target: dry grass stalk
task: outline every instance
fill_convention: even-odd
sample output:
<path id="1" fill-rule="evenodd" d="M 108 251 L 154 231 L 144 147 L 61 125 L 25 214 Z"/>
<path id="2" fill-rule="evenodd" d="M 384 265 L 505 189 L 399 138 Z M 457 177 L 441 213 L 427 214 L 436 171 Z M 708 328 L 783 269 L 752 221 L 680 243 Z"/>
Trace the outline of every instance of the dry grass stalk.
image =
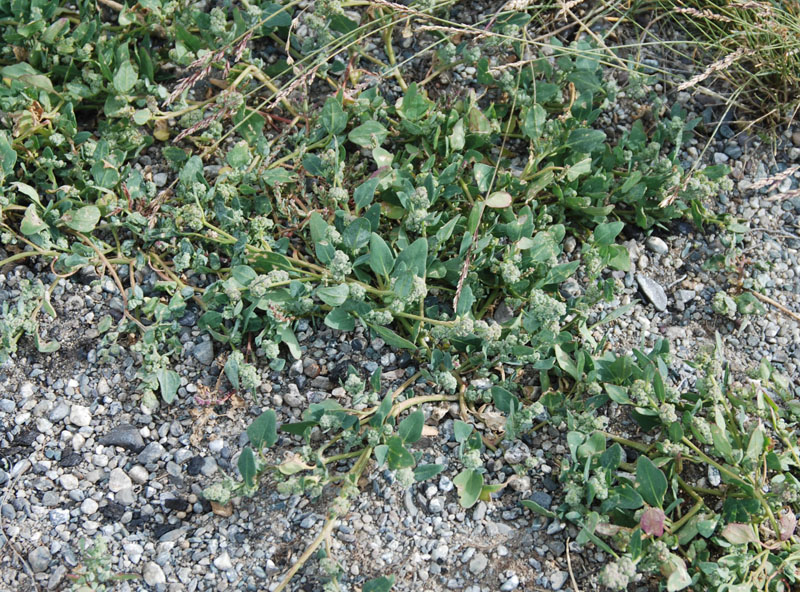
<path id="1" fill-rule="evenodd" d="M 758 190 L 767 187 L 771 190 L 776 188 L 779 184 L 789 177 L 793 175 L 796 171 L 800 170 L 800 165 L 793 165 L 781 172 L 771 176 L 755 181 L 750 187 L 751 190 Z"/>
<path id="2" fill-rule="evenodd" d="M 705 71 L 680 84 L 677 88 L 678 91 L 683 91 L 693 87 L 705 80 L 714 73 L 725 70 L 742 57 L 746 55 L 752 55 L 755 51 L 741 47 L 740 48 L 708 66 Z"/>
<path id="3" fill-rule="evenodd" d="M 581 4 L 584 0 L 570 0 L 566 2 L 562 0 L 558 3 L 559 5 L 559 10 L 556 16 L 558 18 L 565 16 L 571 11 L 571 9 Z"/>
<path id="4" fill-rule="evenodd" d="M 708 9 L 699 10 L 691 7 L 680 7 L 672 9 L 675 13 L 684 14 L 697 18 L 722 22 L 731 22 L 734 20 L 724 15 L 716 13 Z"/>

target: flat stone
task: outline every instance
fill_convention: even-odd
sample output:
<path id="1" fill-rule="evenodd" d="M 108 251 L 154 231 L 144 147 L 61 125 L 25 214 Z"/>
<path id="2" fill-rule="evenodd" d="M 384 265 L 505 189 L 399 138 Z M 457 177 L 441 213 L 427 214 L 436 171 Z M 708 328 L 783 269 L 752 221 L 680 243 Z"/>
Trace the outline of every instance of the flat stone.
<path id="1" fill-rule="evenodd" d="M 506 581 L 500 588 L 501 592 L 509 592 L 516 589 L 519 585 L 519 577 L 515 574 L 508 579 Z"/>
<path id="2" fill-rule="evenodd" d="M 98 511 L 99 507 L 98 503 L 94 499 L 90 498 L 86 498 L 81 504 L 80 509 L 83 514 L 88 516 L 93 514 Z"/>
<path id="3" fill-rule="evenodd" d="M 148 586 L 154 587 L 158 585 L 162 585 L 166 583 L 166 577 L 161 567 L 156 563 L 152 561 L 148 561 L 144 566 L 142 574 L 145 582 Z"/>
<path id="4" fill-rule="evenodd" d="M 192 351 L 193 356 L 201 363 L 207 366 L 211 365 L 215 358 L 213 345 L 211 341 L 204 341 L 195 345 Z"/>
<path id="5" fill-rule="evenodd" d="M 151 442 L 140 452 L 137 458 L 139 463 L 144 464 L 144 465 L 153 463 L 161 459 L 166 451 L 160 443 L 156 442 Z"/>
<path id="6" fill-rule="evenodd" d="M 668 302 L 666 294 L 662 286 L 648 277 L 640 273 L 636 275 L 637 282 L 642 292 L 658 311 L 666 311 Z"/>
<path id="7" fill-rule="evenodd" d="M 136 497 L 133 491 L 133 487 L 125 487 L 115 494 L 115 501 L 124 506 L 130 506 L 134 504 L 136 500 Z"/>
<path id="8" fill-rule="evenodd" d="M 49 420 L 54 423 L 60 422 L 69 415 L 70 411 L 70 406 L 66 403 L 62 401 L 55 406 L 49 415 Z"/>
<path id="9" fill-rule="evenodd" d="M 54 509 L 49 512 L 49 517 L 50 521 L 53 526 L 57 526 L 68 523 L 71 515 L 68 510 L 62 509 Z"/>
<path id="10" fill-rule="evenodd" d="M 52 558 L 52 557 L 49 551 L 46 547 L 41 546 L 32 550 L 28 555 L 28 562 L 32 570 L 37 573 L 46 571 Z"/>
<path id="11" fill-rule="evenodd" d="M 216 568 L 220 570 L 225 571 L 232 569 L 233 565 L 230 557 L 227 551 L 224 552 L 213 560 L 213 563 Z"/>
<path id="12" fill-rule="evenodd" d="M 81 405 L 73 404 L 70 409 L 69 419 L 72 424 L 79 427 L 85 427 L 90 425 L 92 417 L 88 408 Z"/>
<path id="13" fill-rule="evenodd" d="M 99 439 L 99 443 L 108 446 L 118 446 L 137 453 L 142 451 L 145 447 L 143 439 L 139 431 L 135 426 L 128 424 L 121 424 L 114 428 L 104 436 Z"/>
<path id="14" fill-rule="evenodd" d="M 517 465 L 522 463 L 531 456 L 530 448 L 523 442 L 517 440 L 504 454 L 504 460 L 511 465 Z"/>
<path id="15" fill-rule="evenodd" d="M 119 492 L 124 489 L 132 487 L 132 482 L 129 476 L 120 468 L 116 468 L 111 471 L 109 478 L 108 485 L 109 490 L 115 493 Z"/>
<path id="16" fill-rule="evenodd" d="M 303 396 L 299 391 L 298 386 L 291 382 L 288 386 L 288 392 L 283 395 L 284 402 L 291 407 L 295 408 L 304 407 L 307 403 L 306 397 Z"/>
<path id="17" fill-rule="evenodd" d="M 149 474 L 146 468 L 140 465 L 135 465 L 137 466 L 132 467 L 128 472 L 129 477 L 137 484 L 142 484 L 146 483 L 149 478 Z"/>
<path id="18" fill-rule="evenodd" d="M 59 480 L 59 482 L 65 490 L 70 491 L 78 488 L 79 482 L 78 478 L 71 474 L 63 474 Z"/>
<path id="19" fill-rule="evenodd" d="M 566 582 L 569 576 L 568 572 L 563 571 L 559 570 L 551 574 L 549 578 L 552 590 L 560 590 Z"/>
<path id="20" fill-rule="evenodd" d="M 663 255 L 668 253 L 669 249 L 668 245 L 660 238 L 655 236 L 649 236 L 645 242 L 647 248 L 656 253 Z"/>
<path id="21" fill-rule="evenodd" d="M 530 500 L 536 503 L 545 509 L 549 509 L 552 503 L 553 498 L 552 495 L 542 491 L 537 491 L 530 496 Z"/>
<path id="22" fill-rule="evenodd" d="M 487 567 L 488 563 L 488 558 L 482 553 L 477 553 L 472 559 L 469 563 L 469 570 L 472 574 L 476 575 L 480 573 Z"/>

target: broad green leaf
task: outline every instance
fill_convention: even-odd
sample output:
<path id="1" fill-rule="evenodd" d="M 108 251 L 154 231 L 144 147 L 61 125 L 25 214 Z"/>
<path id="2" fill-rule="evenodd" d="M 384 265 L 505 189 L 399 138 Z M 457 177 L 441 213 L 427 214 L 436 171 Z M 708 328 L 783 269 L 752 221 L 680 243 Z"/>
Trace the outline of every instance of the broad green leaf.
<path id="1" fill-rule="evenodd" d="M 241 286 L 246 287 L 250 285 L 259 275 L 250 267 L 246 265 L 239 265 L 233 267 L 231 270 L 231 275 Z"/>
<path id="2" fill-rule="evenodd" d="M 348 299 L 349 291 L 347 284 L 340 284 L 333 286 L 323 286 L 318 288 L 315 293 L 324 303 L 330 306 L 337 307 L 343 304 Z"/>
<path id="3" fill-rule="evenodd" d="M 19 182 L 12 182 L 11 185 L 13 187 L 18 191 L 26 196 L 37 205 L 42 206 L 38 193 L 35 188 L 25 183 Z"/>
<path id="4" fill-rule="evenodd" d="M 463 119 L 459 119 L 455 124 L 450 135 L 448 136 L 450 141 L 450 147 L 452 151 L 457 152 L 463 150 L 465 143 L 465 128 Z"/>
<path id="5" fill-rule="evenodd" d="M 485 201 L 487 207 L 498 209 L 506 208 L 511 206 L 513 202 L 512 196 L 508 192 L 502 191 L 498 191 L 492 193 Z"/>
<path id="6" fill-rule="evenodd" d="M 334 97 L 329 97 L 326 101 L 322 110 L 320 119 L 323 127 L 328 134 L 335 135 L 339 134 L 345 129 L 348 120 L 348 116 L 342 108 L 338 99 Z"/>
<path id="7" fill-rule="evenodd" d="M 380 182 L 380 176 L 374 176 L 369 179 L 355 188 L 353 196 L 356 207 L 362 209 L 367 206 L 372 202 L 376 188 L 377 188 Z"/>
<path id="8" fill-rule="evenodd" d="M 46 229 L 47 225 L 41 218 L 38 213 L 35 205 L 31 204 L 26 209 L 24 217 L 20 225 L 20 231 L 26 236 L 34 235 Z"/>
<path id="9" fill-rule="evenodd" d="M 445 469 L 444 465 L 438 464 L 425 464 L 423 465 L 418 465 L 414 470 L 414 477 L 415 481 L 420 482 L 431 478 L 440 473 Z"/>
<path id="10" fill-rule="evenodd" d="M 276 413 L 271 408 L 264 412 L 250 424 L 247 429 L 247 433 L 251 443 L 256 450 L 260 450 L 264 447 L 268 448 L 275 444 L 277 440 L 277 424 Z"/>
<path id="11" fill-rule="evenodd" d="M 574 152 L 591 153 L 601 148 L 605 142 L 606 134 L 600 130 L 584 128 L 580 128 L 572 131 L 569 136 L 566 146 Z"/>
<path id="12" fill-rule="evenodd" d="M 243 141 L 236 143 L 226 154 L 226 160 L 229 165 L 234 168 L 239 168 L 244 167 L 249 164 L 252 158 L 248 144 Z"/>
<path id="13" fill-rule="evenodd" d="M 116 91 L 122 95 L 129 93 L 134 87 L 138 80 L 138 76 L 130 60 L 125 59 L 120 65 L 113 78 L 113 84 Z"/>
<path id="14" fill-rule="evenodd" d="M 286 344 L 293 358 L 297 360 L 302 357 L 302 353 L 299 344 L 295 335 L 291 328 L 289 326 L 285 326 L 278 329 L 277 333 L 281 338 L 282 342 Z"/>
<path id="15" fill-rule="evenodd" d="M 395 579 L 394 574 L 389 576 L 382 576 L 370 580 L 365 583 L 362 589 L 362 592 L 389 592 L 393 586 Z"/>
<path id="16" fill-rule="evenodd" d="M 419 238 L 401 252 L 396 259 L 394 269 L 396 273 L 403 263 L 406 269 L 421 278 L 425 278 L 426 274 L 428 250 L 428 241 L 424 238 Z"/>
<path id="17" fill-rule="evenodd" d="M 91 232 L 99 221 L 101 216 L 100 210 L 96 206 L 91 205 L 75 210 L 69 210 L 62 216 L 62 220 L 71 228 L 79 232 L 87 233 Z"/>
<path id="18" fill-rule="evenodd" d="M 133 121 L 138 125 L 143 125 L 149 121 L 152 117 L 152 112 L 148 109 L 139 109 L 134 112 L 133 117 Z"/>
<path id="19" fill-rule="evenodd" d="M 384 126 L 378 122 L 373 120 L 369 120 L 349 132 L 348 139 L 352 142 L 362 147 L 371 148 L 379 147 L 385 140 L 389 133 Z"/>
<path id="20" fill-rule="evenodd" d="M 3 67 L 0 71 L 0 76 L 5 79 L 18 82 L 25 86 L 35 88 L 49 92 L 55 92 L 52 84 L 48 77 L 35 70 L 31 65 L 26 62 L 22 61 L 15 64 Z"/>
<path id="21" fill-rule="evenodd" d="M 473 469 L 464 469 L 452 480 L 459 493 L 459 502 L 462 507 L 466 508 L 470 508 L 478 501 L 484 482 L 482 474 Z"/>
<path id="22" fill-rule="evenodd" d="M 4 176 L 12 175 L 17 158 L 17 154 L 9 141 L 7 133 L 4 131 L 0 130 L 0 167 Z"/>
<path id="23" fill-rule="evenodd" d="M 613 244 L 615 239 L 623 229 L 624 223 L 620 221 L 600 224 L 595 228 L 593 235 L 595 243 L 602 246 Z"/>
<path id="24" fill-rule="evenodd" d="M 527 110 L 526 115 L 522 121 L 521 130 L 529 139 L 536 140 L 540 138 L 543 132 L 547 114 L 544 108 L 540 104 L 536 104 Z"/>
<path id="25" fill-rule="evenodd" d="M 408 468 L 413 467 L 416 461 L 413 456 L 405 447 L 401 438 L 397 436 L 393 436 L 388 439 L 387 443 L 388 447 L 387 464 L 390 469 Z"/>
<path id="26" fill-rule="evenodd" d="M 159 384 L 162 397 L 166 403 L 170 404 L 175 400 L 178 388 L 180 387 L 181 382 L 179 374 L 175 371 L 161 368 L 157 372 L 157 377 Z"/>
<path id="27" fill-rule="evenodd" d="M 326 315 L 324 320 L 324 324 L 333 329 L 346 332 L 351 331 L 355 328 L 355 319 L 348 311 L 342 308 L 335 308 Z"/>
<path id="28" fill-rule="evenodd" d="M 467 423 L 460 420 L 455 420 L 454 425 L 454 436 L 456 441 L 460 443 L 466 441 L 469 436 L 472 432 L 473 426 Z"/>
<path id="29" fill-rule="evenodd" d="M 668 484 L 664 474 L 646 455 L 640 455 L 636 464 L 636 490 L 650 506 L 658 507 L 662 507 Z"/>
<path id="30" fill-rule="evenodd" d="M 239 366 L 237 358 L 234 356 L 229 356 L 224 367 L 224 372 L 228 380 L 235 390 L 239 390 Z"/>
<path id="31" fill-rule="evenodd" d="M 433 104 L 421 94 L 419 92 L 416 83 L 412 83 L 408 87 L 403 98 L 401 105 L 401 112 L 404 117 L 411 121 L 417 121 L 425 115 Z"/>
<path id="32" fill-rule="evenodd" d="M 675 568 L 669 576 L 667 582 L 667 592 L 677 592 L 686 588 L 691 585 L 692 579 L 688 572 L 685 564 L 683 560 L 677 556 L 673 555 L 671 559 Z M 731 587 L 728 591 L 732 591 Z"/>
<path id="33" fill-rule="evenodd" d="M 404 443 L 415 443 L 421 436 L 425 418 L 422 410 L 418 409 L 402 420 L 398 426 L 398 434 Z"/>
<path id="34" fill-rule="evenodd" d="M 476 163 L 473 171 L 476 184 L 480 192 L 484 193 L 489 190 L 494 172 L 494 167 L 480 163 Z"/>
<path id="35" fill-rule="evenodd" d="M 247 487 L 252 488 L 255 486 L 256 467 L 254 454 L 252 449 L 247 445 L 243 450 L 238 459 L 237 466 Z"/>
<path id="36" fill-rule="evenodd" d="M 754 529 L 754 525 L 747 523 L 729 523 L 723 529 L 720 535 L 733 545 L 745 545 L 749 543 L 757 544 L 759 540 L 758 536 Z"/>
<path id="37" fill-rule="evenodd" d="M 381 236 L 373 232 L 370 237 L 370 242 L 369 265 L 373 272 L 380 277 L 388 277 L 394 266 L 394 258 L 388 245 Z"/>

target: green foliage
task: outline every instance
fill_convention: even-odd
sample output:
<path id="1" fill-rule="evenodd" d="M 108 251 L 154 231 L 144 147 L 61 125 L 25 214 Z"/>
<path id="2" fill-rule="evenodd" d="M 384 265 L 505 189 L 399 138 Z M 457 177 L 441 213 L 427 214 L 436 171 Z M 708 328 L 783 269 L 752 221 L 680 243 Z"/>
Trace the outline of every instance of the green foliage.
<path id="1" fill-rule="evenodd" d="M 479 44 L 441 39 L 432 47 L 434 78 L 458 63 L 474 66 L 477 78 L 466 93 L 434 99 L 427 79 L 406 83 L 395 58 L 392 33 L 400 4 L 363 12 L 357 24 L 335 3 L 321 2 L 297 15 L 294 4 L 252 3 L 206 12 L 174 2 L 148 1 L 145 9 L 123 7 L 111 23 L 96 3 L 0 2 L 5 49 L 0 108 L 8 115 L 0 135 L 0 237 L 5 265 L 39 255 L 61 276 L 91 265 L 106 271 L 120 290 L 123 319 L 100 321 L 99 361 L 113 364 L 127 347 L 141 358 L 138 376 L 145 406 L 175 402 L 181 382 L 172 361 L 182 353 L 179 322 L 191 311 L 199 315 L 197 326 L 223 348 L 223 376 L 232 389 L 257 394 L 265 364 L 275 371 L 303 354 L 295 332 L 299 318 L 315 318 L 337 331 L 362 330 L 414 355 L 421 371 L 387 393 L 378 370 L 367 380 L 350 367 L 343 381 L 346 401 L 325 400 L 305 408 L 299 421 L 282 424 L 276 410 L 264 409 L 247 429 L 250 442 L 237 457 L 238 474 L 207 487 L 204 497 L 224 506 L 235 496 L 255 494 L 262 479 L 272 478 L 281 494 L 332 495 L 325 529 L 347 513 L 371 458 L 404 488 L 439 474 L 445 467 L 429 463 L 423 448 L 427 402 L 457 402 L 462 419 L 453 423 L 458 459 L 453 480 L 464 508 L 490 498 L 506 485 L 488 482 L 482 458 L 486 447 L 507 446 L 540 421 L 566 422 L 569 454 L 563 460 L 564 503 L 548 510 L 528 500 L 525 506 L 543 516 L 569 520 L 579 527 L 578 545 L 593 544 L 617 558 L 602 572 L 605 584 L 622 589 L 638 573 L 660 573 L 667 589 L 731 589 L 755 578 L 766 587 L 793 581 L 797 553 L 788 516 L 797 503 L 797 456 L 790 437 L 798 411 L 787 382 L 765 364 L 758 371 L 763 387 L 734 392 L 714 355 L 699 361 L 701 379 L 684 394 L 668 385 L 668 345 L 617 357 L 596 341 L 591 330 L 626 313 L 631 304 L 588 326 L 594 305 L 613 300 L 617 287 L 608 270 L 630 270 L 628 251 L 618 242 L 627 224 L 645 229 L 687 216 L 700 224 L 719 221 L 705 210 L 706 199 L 730 187 L 725 167 L 709 167 L 690 175 L 679 161 L 680 148 L 698 122 L 649 91 L 650 77 L 631 67 L 627 92 L 649 109 L 649 119 L 616 131 L 606 118 L 620 91 L 604 64 L 609 54 L 584 40 L 533 45 L 522 32 L 536 10 L 497 14 L 498 34 L 484 21 L 486 44 L 503 59 L 490 61 Z M 21 283 L 21 297 L 1 303 L 0 356 L 12 356 L 22 335 L 32 336 L 44 352 L 58 346 L 39 342 L 36 316 L 41 308 L 53 315 L 43 284 Z M 613 401 L 654 438 L 647 445 L 613 436 L 597 411 Z M 382 35 L 387 62 L 372 77 L 357 45 Z M 164 185 L 137 162 L 146 147 L 160 151 L 168 178 Z M 717 470 L 724 487 L 698 485 L 686 474 L 682 462 Z M 327 589 L 337 589 L 341 567 L 323 552 L 319 557 Z M 289 54 L 269 66 L 250 50 L 254 39 Z M 188 93 L 198 79 L 222 80 L 213 96 L 191 101 Z M 331 83 L 335 92 L 296 101 L 300 89 Z M 394 579 L 382 576 L 364 584 L 364 590 L 389 590 Z M 740 313 L 753 312 L 758 302 L 742 294 L 734 304 Z M 532 374 L 542 395 L 534 401 L 520 383 Z M 420 6 L 404 20 L 419 19 L 446 6 Z M 152 268 L 160 279 L 150 288 L 134 280 Z M 311 35 L 298 40 L 292 19 L 301 17 Z M 562 288 L 577 276 L 587 287 L 580 295 Z M 484 408 L 501 418 L 491 430 L 480 418 Z M 379 82 L 392 75 L 403 96 Z M 423 383 L 437 387 L 421 396 L 410 389 Z M 435 22 L 457 29 L 444 10 Z M 189 69 L 180 80 L 171 80 L 175 65 Z M 119 339 L 132 332 L 139 337 L 132 346 Z M 276 446 L 291 450 L 274 463 Z M 90 128 L 84 113 L 99 114 Z"/>

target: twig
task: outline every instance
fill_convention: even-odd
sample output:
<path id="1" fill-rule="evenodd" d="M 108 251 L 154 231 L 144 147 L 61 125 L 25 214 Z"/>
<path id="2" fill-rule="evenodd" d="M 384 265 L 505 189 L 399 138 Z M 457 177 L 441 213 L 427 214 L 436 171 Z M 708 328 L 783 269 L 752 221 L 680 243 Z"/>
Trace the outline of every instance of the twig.
<path id="1" fill-rule="evenodd" d="M 568 571 L 570 578 L 572 586 L 574 592 L 581 592 L 577 584 L 572 568 L 570 550 L 569 548 L 570 544 L 570 540 L 568 537 L 566 540 L 566 552 Z"/>
<path id="2" fill-rule="evenodd" d="M 792 311 L 781 304 L 775 300 L 769 297 L 759 293 L 752 290 L 747 291 L 764 302 L 765 302 L 775 307 L 787 315 L 796 320 L 800 322 L 800 315 Z"/>
<path id="3" fill-rule="evenodd" d="M 113 0 L 97 0 L 98 3 L 110 8 L 118 12 L 120 12 L 124 9 L 123 5 Z"/>

